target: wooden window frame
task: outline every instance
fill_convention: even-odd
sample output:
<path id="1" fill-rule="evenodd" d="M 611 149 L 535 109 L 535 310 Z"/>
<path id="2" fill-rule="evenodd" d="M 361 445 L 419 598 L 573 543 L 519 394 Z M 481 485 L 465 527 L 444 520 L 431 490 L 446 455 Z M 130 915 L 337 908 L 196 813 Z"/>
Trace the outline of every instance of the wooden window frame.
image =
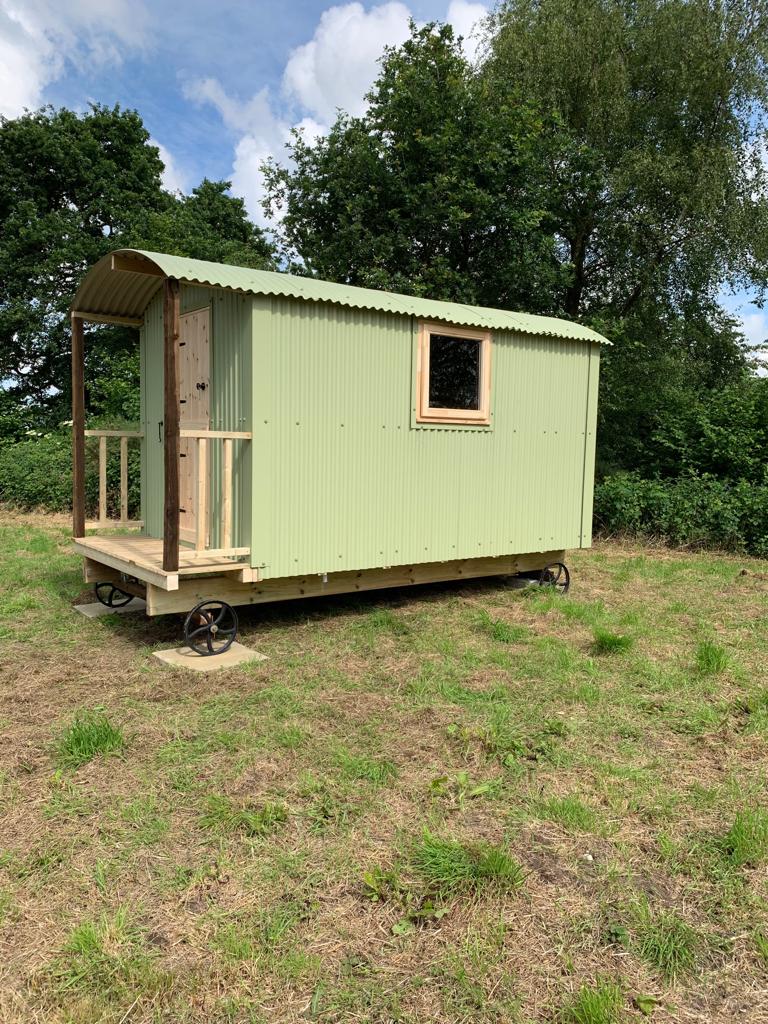
<path id="1" fill-rule="evenodd" d="M 491 333 L 487 330 L 460 328 L 435 322 L 419 321 L 416 380 L 416 422 L 428 424 L 447 424 L 485 426 L 490 425 Z M 429 407 L 429 394 L 430 338 L 431 334 L 437 334 L 480 341 L 480 354 L 479 409 L 456 409 Z"/>

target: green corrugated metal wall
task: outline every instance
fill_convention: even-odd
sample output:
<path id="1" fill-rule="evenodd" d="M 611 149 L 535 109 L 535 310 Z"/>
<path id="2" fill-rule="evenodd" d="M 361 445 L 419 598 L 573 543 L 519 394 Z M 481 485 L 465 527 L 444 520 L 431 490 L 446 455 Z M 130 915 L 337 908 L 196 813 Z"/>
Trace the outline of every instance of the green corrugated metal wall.
<path id="1" fill-rule="evenodd" d="M 235 442 L 234 543 L 252 547 L 252 564 L 264 566 L 264 578 L 584 546 L 590 544 L 599 344 L 494 332 L 491 376 L 492 428 L 414 426 L 415 323 L 410 317 L 288 299 L 246 296 L 223 290 L 183 286 L 182 312 L 211 305 L 211 429 L 253 430 L 252 444 Z M 158 294 L 147 308 L 141 336 L 143 454 L 143 515 L 149 536 L 163 536 L 162 356 L 162 298 Z M 211 496 L 212 524 L 218 523 L 221 443 L 212 442 Z M 215 528 L 210 543 L 220 543 Z"/>
<path id="2" fill-rule="evenodd" d="M 252 563 L 264 566 L 264 578 L 574 547 L 589 544 L 599 345 L 494 332 L 491 372 L 492 428 L 412 427 L 415 324 L 409 317 L 278 298 L 253 298 L 253 462 Z"/>
<path id="3" fill-rule="evenodd" d="M 251 298 L 236 293 L 194 286 L 181 286 L 181 313 L 210 306 L 210 363 L 211 367 L 210 428 L 214 430 L 250 431 L 251 329 Z M 163 537 L 163 494 L 164 478 L 162 433 L 159 425 L 163 419 L 163 346 L 162 293 L 158 293 L 146 309 L 141 333 L 142 397 L 142 428 L 145 435 L 142 452 L 142 514 L 145 524 L 144 533 L 154 537 Z M 246 443 L 235 441 L 234 448 L 233 542 L 239 547 L 250 544 L 251 460 Z M 219 544 L 218 528 L 221 484 L 220 471 L 221 441 L 211 441 L 211 487 L 209 498 L 213 528 L 211 538 L 212 547 Z"/>

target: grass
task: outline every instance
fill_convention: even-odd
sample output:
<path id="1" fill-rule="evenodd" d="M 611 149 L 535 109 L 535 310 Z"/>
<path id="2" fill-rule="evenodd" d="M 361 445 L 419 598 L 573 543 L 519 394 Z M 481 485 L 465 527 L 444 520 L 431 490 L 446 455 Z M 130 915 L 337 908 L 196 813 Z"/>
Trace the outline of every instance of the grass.
<path id="1" fill-rule="evenodd" d="M 729 861 L 737 867 L 756 867 L 768 859 L 768 810 L 762 807 L 739 811 L 724 838 L 724 850 Z"/>
<path id="2" fill-rule="evenodd" d="M 68 768 L 76 768 L 91 761 L 99 755 L 106 755 L 122 751 L 126 745 L 122 730 L 111 722 L 103 711 L 95 709 L 78 711 L 70 725 L 64 728 L 58 736 L 55 746 L 57 758 L 61 765 Z"/>
<path id="3" fill-rule="evenodd" d="M 253 1022 L 342 1021 L 603 1024 L 660 1017 L 672 1024 L 719 1018 L 732 1007 L 751 1006 L 768 969 L 768 914 L 763 889 L 768 853 L 768 695 L 763 675 L 768 634 L 768 564 L 734 557 L 607 544 L 568 556 L 574 585 L 567 598 L 490 580 L 241 609 L 241 640 L 269 660 L 200 677 L 157 664 L 151 651 L 178 643 L 179 617 L 112 616 L 91 620 L 72 614 L 70 603 L 86 594 L 64 518 L 7 515 L 0 524 L 0 632 L 9 655 L 0 682 L 0 1018 L 74 1024 Z"/>
<path id="4" fill-rule="evenodd" d="M 487 611 L 482 611 L 478 616 L 478 624 L 480 629 L 498 643 L 508 644 L 520 642 L 528 637 L 528 630 L 524 627 L 510 623 L 501 619 L 492 618 Z"/>
<path id="5" fill-rule="evenodd" d="M 569 831 L 580 832 L 592 832 L 597 830 L 599 823 L 599 817 L 595 810 L 573 794 L 560 798 L 556 797 L 540 800 L 535 805 L 535 813 L 540 818 L 557 822 Z"/>
<path id="6" fill-rule="evenodd" d="M 428 891 L 441 899 L 467 893 L 476 893 L 490 885 L 501 892 L 515 891 L 522 886 L 525 877 L 523 869 L 503 845 L 486 843 L 463 843 L 457 840 L 435 836 L 426 829 L 420 840 L 411 848 L 409 860 L 410 866 Z"/>
<path id="7" fill-rule="evenodd" d="M 726 650 L 721 646 L 708 640 L 698 642 L 695 653 L 695 665 L 698 672 L 702 675 L 709 675 L 720 674 L 728 667 L 729 659 Z"/>
<path id="8" fill-rule="evenodd" d="M 250 805 L 238 806 L 225 796 L 209 796 L 206 801 L 206 808 L 201 818 L 201 826 L 215 832 L 238 833 L 251 837 L 265 836 L 284 825 L 288 817 L 286 808 L 280 804 L 267 802 L 260 806 Z"/>
<path id="9" fill-rule="evenodd" d="M 624 995 L 620 986 L 610 981 L 601 981 L 594 985 L 583 985 L 576 994 L 565 1002 L 557 1016 L 558 1024 L 619 1024 L 622 1016 L 622 1009 L 625 1003 Z"/>
<path id="10" fill-rule="evenodd" d="M 596 626 L 593 630 L 593 641 L 591 647 L 592 654 L 601 655 L 624 653 L 630 650 L 633 645 L 633 638 L 625 634 L 616 633 L 602 627 Z"/>
<path id="11" fill-rule="evenodd" d="M 156 998 L 163 987 L 163 977 L 156 967 L 155 958 L 146 945 L 144 933 L 131 918 L 126 909 L 121 907 L 112 914 L 103 914 L 96 919 L 86 919 L 76 926 L 65 941 L 60 956 L 52 963 L 51 974 L 53 982 L 59 992 L 83 1001 L 79 1006 L 88 1008 L 90 1012 L 98 1011 L 100 1020 L 103 1012 L 111 1006 L 129 1004 L 142 995 Z"/>
<path id="12" fill-rule="evenodd" d="M 702 944 L 701 935 L 674 911 L 664 910 L 653 910 L 644 904 L 638 912 L 636 927 L 637 932 L 636 949 L 638 955 L 665 979 L 672 981 L 691 972 L 696 965 Z"/>

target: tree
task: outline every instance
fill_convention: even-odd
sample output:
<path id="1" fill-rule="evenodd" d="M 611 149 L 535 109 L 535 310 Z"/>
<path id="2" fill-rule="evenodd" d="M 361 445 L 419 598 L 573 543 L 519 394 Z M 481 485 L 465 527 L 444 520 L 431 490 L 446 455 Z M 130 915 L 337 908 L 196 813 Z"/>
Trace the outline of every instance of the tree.
<path id="1" fill-rule="evenodd" d="M 538 108 L 552 112 L 547 225 L 557 237 L 561 261 L 571 269 L 562 304 L 567 314 L 578 317 L 599 308 L 624 317 L 643 300 L 662 294 L 679 307 L 693 296 L 709 297 L 724 281 L 765 286 L 768 249 L 768 197 L 765 167 L 760 158 L 768 96 L 768 4 L 763 0 L 736 0 L 727 4 L 703 0 L 509 0 L 492 19 L 487 59 L 482 72 L 498 102 L 522 92 Z"/>
<path id="2" fill-rule="evenodd" d="M 602 467 L 640 468 L 647 473 L 677 473 L 687 462 L 679 457 L 686 445 L 685 424 L 693 430 L 693 419 L 678 415 L 685 406 L 702 410 L 721 388 L 749 388 L 744 339 L 719 307 L 718 296 L 723 285 L 750 286 L 764 294 L 768 264 L 768 185 L 763 160 L 767 104 L 768 4 L 763 0 L 664 0 L 508 0 L 489 22 L 486 57 L 480 72 L 497 101 L 522 93 L 538 108 L 552 113 L 544 123 L 549 180 L 547 214 L 541 225 L 553 233 L 566 284 L 557 304 L 566 314 L 599 326 L 616 343 L 603 362 L 598 450 Z"/>
<path id="3" fill-rule="evenodd" d="M 5 435 L 31 427 L 52 426 L 69 415 L 68 306 L 85 271 L 109 250 L 128 245 L 229 262 L 270 265 L 270 248 L 259 231 L 247 219 L 242 202 L 225 194 L 229 183 L 204 181 L 190 196 L 178 198 L 164 191 L 161 184 L 162 162 L 137 112 L 94 106 L 84 115 L 48 107 L 13 120 L 0 119 L 0 379 L 3 391 L 1 425 Z M 124 388 L 135 364 L 136 332 L 121 327 L 90 330 L 87 349 L 88 375 L 92 380 L 114 371 L 123 384 L 111 390 L 103 378 L 99 391 L 102 412 L 111 410 L 108 396 L 120 394 L 119 410 L 134 408 Z"/>
<path id="4" fill-rule="evenodd" d="M 135 225 L 121 243 L 133 247 L 241 266 L 267 268 L 273 266 L 273 247 L 266 239 L 262 231 L 249 220 L 243 199 L 226 194 L 232 182 L 204 180 L 187 196 L 175 197 L 160 210 L 150 209 L 143 219 L 137 214 Z"/>
<path id="5" fill-rule="evenodd" d="M 510 92 L 500 104 L 490 97 L 487 85 L 473 74 L 449 26 L 416 28 L 402 47 L 386 49 L 366 112 L 360 118 L 341 113 L 328 134 L 311 143 L 295 132 L 290 150 L 293 166 L 266 165 L 266 211 L 280 216 L 279 236 L 285 258 L 302 272 L 337 281 L 458 301 L 535 309 L 547 308 L 558 283 L 551 239 L 539 229 L 544 198 L 535 147 L 542 129 L 539 117 Z"/>

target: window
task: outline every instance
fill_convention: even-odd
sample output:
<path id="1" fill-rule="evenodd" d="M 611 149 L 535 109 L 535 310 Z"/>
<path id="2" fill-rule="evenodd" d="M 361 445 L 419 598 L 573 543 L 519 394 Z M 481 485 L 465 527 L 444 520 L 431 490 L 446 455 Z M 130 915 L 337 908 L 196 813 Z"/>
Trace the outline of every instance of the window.
<path id="1" fill-rule="evenodd" d="M 488 425 L 490 421 L 490 332 L 455 328 L 431 323 L 421 323 L 419 333 L 417 368 L 417 422 L 431 423 Z"/>

